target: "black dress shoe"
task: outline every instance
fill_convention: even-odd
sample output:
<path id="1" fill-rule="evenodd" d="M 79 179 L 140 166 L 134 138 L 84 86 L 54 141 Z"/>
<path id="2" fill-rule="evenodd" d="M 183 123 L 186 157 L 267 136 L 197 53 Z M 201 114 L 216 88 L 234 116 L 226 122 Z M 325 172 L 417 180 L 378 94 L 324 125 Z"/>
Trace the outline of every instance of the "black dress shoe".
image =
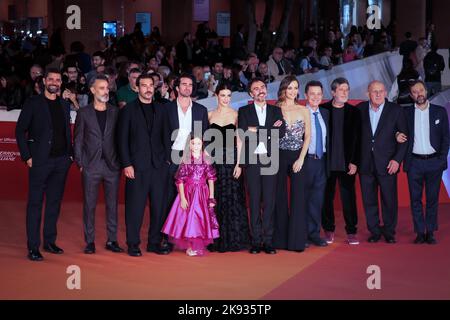
<path id="1" fill-rule="evenodd" d="M 426 241 L 425 234 L 421 233 L 418 233 L 416 239 L 414 240 L 414 244 L 424 244 Z"/>
<path id="2" fill-rule="evenodd" d="M 264 246 L 264 249 L 263 247 L 265 253 L 268 254 L 275 254 L 277 253 L 276 249 L 271 246 L 267 245 L 268 246 Z"/>
<path id="3" fill-rule="evenodd" d="M 42 261 L 43 259 L 43 257 L 40 252 L 39 249 L 30 249 L 27 256 L 29 260 L 34 261 Z"/>
<path id="4" fill-rule="evenodd" d="M 316 239 L 311 239 L 309 242 L 314 245 L 320 247 L 324 247 L 328 246 L 328 243 L 324 240 L 320 238 Z"/>
<path id="5" fill-rule="evenodd" d="M 386 243 L 395 244 L 397 242 L 394 236 L 389 235 L 385 235 L 385 239 Z"/>
<path id="6" fill-rule="evenodd" d="M 108 241 L 105 246 L 105 249 L 116 253 L 120 253 L 124 251 L 119 245 L 117 241 Z"/>
<path id="7" fill-rule="evenodd" d="M 377 243 L 381 238 L 381 236 L 379 235 L 372 235 L 368 238 L 368 242 L 371 243 Z"/>
<path id="8" fill-rule="evenodd" d="M 433 232 L 429 232 L 431 233 L 427 233 L 426 238 L 426 242 L 429 244 L 437 244 L 437 241 L 434 236 Z"/>
<path id="9" fill-rule="evenodd" d="M 166 240 L 163 240 L 160 246 L 160 248 L 165 249 L 170 251 L 168 252 L 172 252 L 173 250 L 174 245 Z"/>
<path id="10" fill-rule="evenodd" d="M 55 243 L 49 243 L 44 245 L 44 251 L 54 254 L 60 254 L 64 253 L 63 249 L 59 248 Z"/>
<path id="11" fill-rule="evenodd" d="M 170 250 L 167 246 L 166 248 L 158 246 L 152 246 L 148 245 L 147 248 L 147 252 L 152 252 L 161 255 L 166 255 L 170 253 Z"/>
<path id="12" fill-rule="evenodd" d="M 94 254 L 96 252 L 95 243 L 88 243 L 85 248 L 84 251 L 85 254 Z"/>
<path id="13" fill-rule="evenodd" d="M 142 254 L 140 248 L 137 246 L 129 246 L 128 249 L 128 255 L 135 257 L 139 257 L 143 255 Z"/>
<path id="14" fill-rule="evenodd" d="M 249 253 L 254 254 L 259 254 L 261 250 L 262 249 L 258 246 L 252 246 L 249 251 Z"/>

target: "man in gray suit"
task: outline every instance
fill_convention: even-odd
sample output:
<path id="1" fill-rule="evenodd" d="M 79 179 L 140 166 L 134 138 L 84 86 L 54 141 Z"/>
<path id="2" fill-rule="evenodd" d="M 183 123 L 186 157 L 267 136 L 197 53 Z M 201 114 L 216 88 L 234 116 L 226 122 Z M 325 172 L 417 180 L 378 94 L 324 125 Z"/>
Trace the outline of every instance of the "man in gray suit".
<path id="1" fill-rule="evenodd" d="M 118 195 L 120 176 L 120 166 L 116 150 L 116 141 L 115 134 L 119 109 L 107 103 L 109 99 L 108 79 L 102 75 L 97 75 L 90 81 L 90 89 L 94 97 L 94 102 L 86 107 L 79 110 L 76 118 L 74 136 L 74 146 L 75 160 L 81 171 L 84 196 L 83 215 L 85 240 L 87 244 L 84 253 L 89 254 L 95 253 L 95 215 L 99 186 L 103 182 L 105 197 L 107 224 L 107 232 L 108 240 L 106 244 L 106 249 L 115 252 L 123 252 L 117 241 Z"/>

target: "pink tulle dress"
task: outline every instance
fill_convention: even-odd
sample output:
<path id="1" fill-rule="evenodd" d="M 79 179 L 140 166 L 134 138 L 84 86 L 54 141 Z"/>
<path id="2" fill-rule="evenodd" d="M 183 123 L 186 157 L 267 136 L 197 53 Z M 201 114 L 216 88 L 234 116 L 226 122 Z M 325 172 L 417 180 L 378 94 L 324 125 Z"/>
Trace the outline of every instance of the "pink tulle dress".
<path id="1" fill-rule="evenodd" d="M 177 249 L 186 249 L 190 248 L 196 251 L 197 255 L 203 255 L 208 244 L 213 243 L 213 239 L 218 238 L 219 234 L 217 220 L 214 212 L 214 208 L 210 208 L 208 203 L 209 195 L 208 180 L 216 181 L 216 173 L 214 167 L 204 158 L 198 159 L 191 158 L 191 164 L 181 163 L 175 177 L 175 182 L 177 186 L 183 182 L 185 195 L 188 203 L 188 208 L 185 210 L 181 208 L 180 196 L 177 195 L 163 227 L 161 231 L 169 236 L 169 241 L 173 243 Z"/>

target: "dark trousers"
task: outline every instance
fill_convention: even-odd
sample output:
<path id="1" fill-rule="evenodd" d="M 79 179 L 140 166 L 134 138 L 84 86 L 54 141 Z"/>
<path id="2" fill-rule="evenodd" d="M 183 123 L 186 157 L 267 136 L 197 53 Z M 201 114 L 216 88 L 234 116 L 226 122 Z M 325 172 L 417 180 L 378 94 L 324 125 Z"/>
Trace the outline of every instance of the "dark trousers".
<path id="1" fill-rule="evenodd" d="M 345 172 L 332 171 L 328 177 L 325 192 L 325 198 L 324 207 L 322 213 L 322 226 L 325 231 L 334 232 L 335 228 L 334 201 L 337 181 L 339 183 L 340 193 L 345 223 L 345 229 L 347 234 L 357 234 L 357 211 L 355 187 L 355 179 L 356 175 L 349 175 Z"/>
<path id="2" fill-rule="evenodd" d="M 299 173 L 294 173 L 292 169 L 293 164 L 299 157 L 301 150 L 293 151 L 280 150 L 280 164 L 277 179 L 277 194 L 275 210 L 274 237 L 274 246 L 279 249 L 296 250 L 304 250 L 307 237 L 306 216 L 305 207 L 305 172 L 304 167 Z M 290 194 L 287 192 L 288 176 L 290 181 Z M 289 202 L 288 195 L 291 197 Z"/>
<path id="3" fill-rule="evenodd" d="M 57 221 L 60 213 L 61 203 L 63 197 L 66 179 L 72 160 L 67 156 L 51 158 L 44 164 L 40 165 L 34 165 L 29 170 L 29 185 L 27 209 L 26 221 L 27 237 L 27 244 L 29 249 L 37 249 L 40 245 L 40 232 L 44 194 L 45 196 L 45 210 L 43 236 L 44 240 L 44 244 L 55 243 L 57 235 Z"/>
<path id="4" fill-rule="evenodd" d="M 150 203 L 150 224 L 148 232 L 148 245 L 154 247 L 160 245 L 162 238 L 161 230 L 165 221 L 167 201 L 167 166 L 164 165 L 160 168 L 151 168 L 145 171 L 135 171 L 135 179 L 126 179 L 125 190 L 125 215 L 126 223 L 127 245 L 132 246 L 140 244 L 140 231 L 142 226 L 145 209 L 148 200 Z"/>
<path id="5" fill-rule="evenodd" d="M 397 177 L 397 174 L 391 175 L 387 174 L 380 175 L 374 169 L 373 172 L 369 174 L 360 174 L 360 180 L 363 203 L 367 222 L 367 226 L 372 235 L 378 236 L 382 234 L 389 236 L 394 236 L 397 223 L 398 213 Z M 381 194 L 381 208 L 384 227 L 380 227 L 379 207 L 378 198 L 379 190 Z M 371 167 L 375 168 L 374 163 Z"/>
<path id="6" fill-rule="evenodd" d="M 416 233 L 435 232 L 438 228 L 438 221 L 437 217 L 438 211 L 439 193 L 442 176 L 442 162 L 437 158 L 427 159 L 425 160 L 413 158 L 408 173 L 407 171 L 409 189 L 410 195 L 411 207 L 414 225 L 414 230 Z M 422 197 L 424 186 L 425 188 L 426 201 L 425 212 L 425 216 L 424 218 L 423 209 Z"/>
<path id="7" fill-rule="evenodd" d="M 309 240 L 318 240 L 320 237 L 321 220 L 324 201 L 324 194 L 327 180 L 326 173 L 326 158 L 325 156 L 320 159 L 314 159 L 307 156 L 305 159 L 305 163 L 303 169 L 305 172 L 305 198 L 306 212 L 308 235 Z"/>
<path id="8" fill-rule="evenodd" d="M 264 166 L 257 164 L 252 164 L 245 167 L 245 177 L 249 198 L 251 237 L 252 246 L 259 246 L 262 244 L 269 246 L 273 246 L 274 214 L 276 193 L 277 175 L 262 175 L 261 170 Z"/>
<path id="9" fill-rule="evenodd" d="M 95 243 L 95 214 L 100 184 L 103 184 L 104 190 L 106 213 L 106 221 L 108 241 L 117 241 L 118 202 L 118 196 L 120 177 L 120 170 L 111 170 L 103 159 L 97 168 L 83 168 L 82 174 L 83 192 L 84 198 L 83 211 L 84 234 L 86 243 Z"/>

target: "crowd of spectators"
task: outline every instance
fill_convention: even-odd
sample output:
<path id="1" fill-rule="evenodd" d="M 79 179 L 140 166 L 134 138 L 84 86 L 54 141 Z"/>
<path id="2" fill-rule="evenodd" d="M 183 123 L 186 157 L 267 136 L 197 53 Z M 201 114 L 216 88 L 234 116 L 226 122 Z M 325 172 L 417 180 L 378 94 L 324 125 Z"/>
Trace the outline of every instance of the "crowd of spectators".
<path id="1" fill-rule="evenodd" d="M 212 96 L 217 85 L 224 81 L 230 82 L 234 91 L 244 91 L 252 78 L 259 77 L 264 79 L 267 83 L 281 80 L 288 75 L 298 75 L 331 69 L 337 65 L 393 49 L 394 44 L 388 27 L 372 31 L 364 27 L 353 26 L 346 36 L 336 27 L 317 33 L 312 26 L 303 35 L 299 46 L 294 46 L 291 32 L 285 46 L 273 46 L 266 55 L 261 49 L 261 37 L 259 32 L 256 38 L 255 52 L 248 52 L 244 25 L 239 25 L 236 32 L 231 38 L 231 44 L 229 48 L 224 47 L 223 40 L 206 22 L 200 24 L 195 35 L 185 31 L 177 44 L 166 44 L 156 25 L 149 36 L 144 35 L 138 23 L 133 32 L 119 38 L 108 36 L 102 40 L 96 52 L 87 53 L 83 44 L 75 40 L 66 51 L 61 38 L 61 30 L 56 30 L 50 38 L 49 45 L 43 44 L 39 38 L 19 38 L 0 43 L 0 105 L 7 106 L 8 110 L 20 108 L 27 97 L 42 93 L 42 80 L 43 70 L 48 67 L 56 67 L 63 71 L 63 84 L 60 94 L 71 102 L 73 110 L 86 106 L 92 99 L 89 90 L 89 81 L 97 74 L 105 74 L 110 82 L 110 102 L 120 107 L 137 97 L 136 78 L 143 73 L 150 73 L 154 75 L 155 85 L 155 99 L 162 103 L 176 99 L 173 83 L 182 72 L 189 72 L 195 81 L 194 101 Z"/>

